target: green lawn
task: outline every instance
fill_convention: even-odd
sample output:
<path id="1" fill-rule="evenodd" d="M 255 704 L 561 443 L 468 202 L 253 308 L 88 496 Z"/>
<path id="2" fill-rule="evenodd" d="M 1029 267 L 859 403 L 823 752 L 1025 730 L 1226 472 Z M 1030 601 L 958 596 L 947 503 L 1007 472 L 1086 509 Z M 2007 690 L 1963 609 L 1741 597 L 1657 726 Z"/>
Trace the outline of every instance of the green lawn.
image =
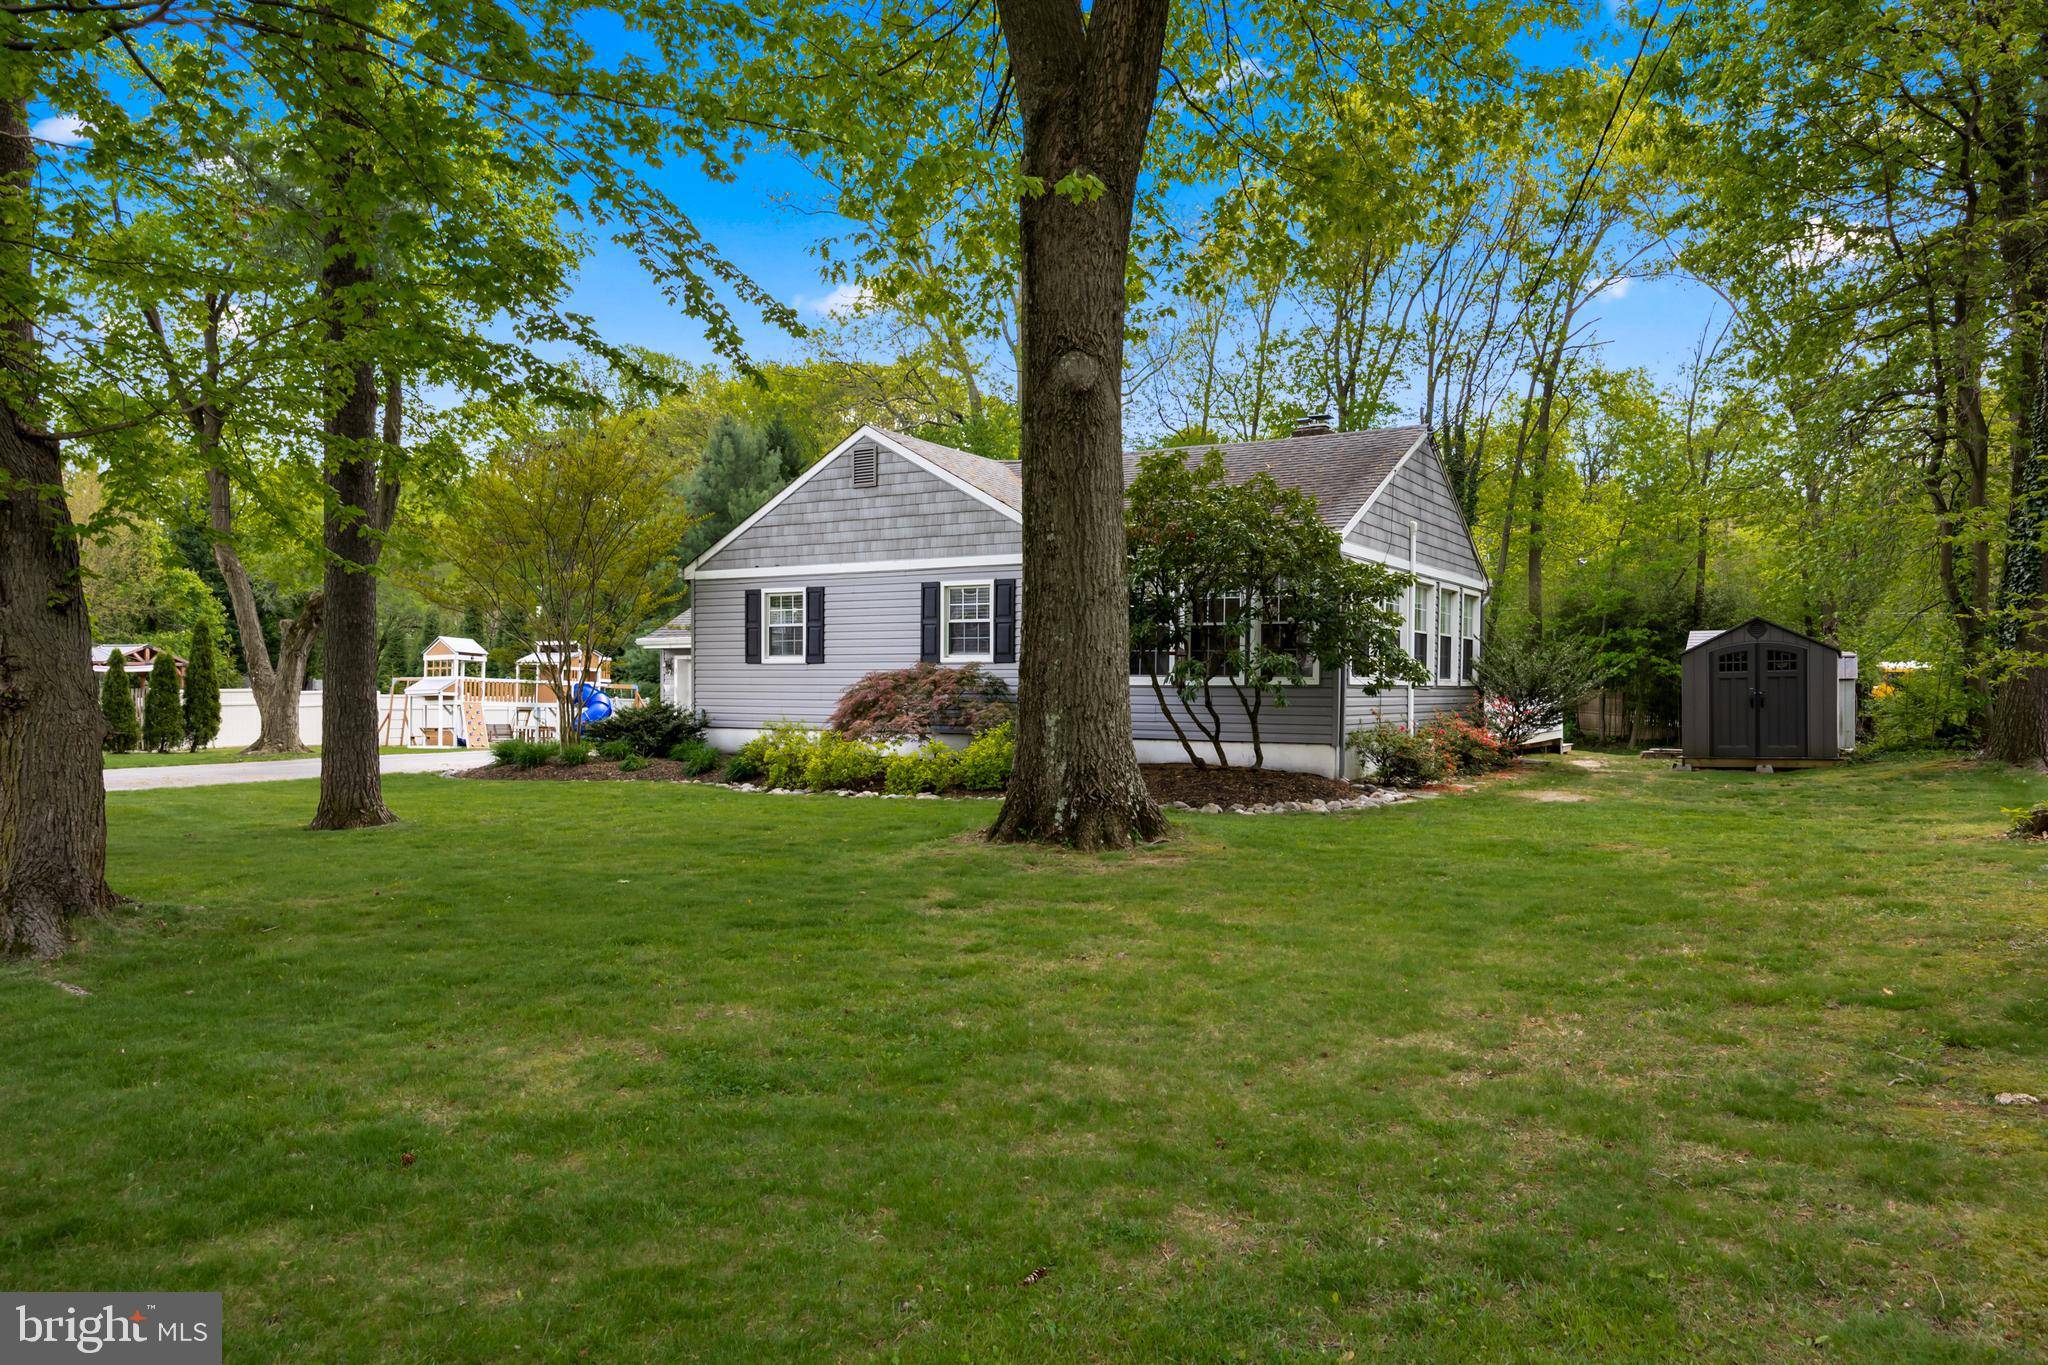
<path id="1" fill-rule="evenodd" d="M 104 769 L 221 764 L 226 763 L 259 762 L 309 758 L 318 754 L 318 745 L 307 752 L 248 754 L 236 749 L 209 749 L 197 751 L 106 753 L 102 755 Z M 380 754 L 394 754 L 420 752 L 449 752 L 445 750 L 433 750 L 387 746 L 379 749 Z"/>
<path id="2" fill-rule="evenodd" d="M 112 795 L 114 885 L 140 899 L 54 968 L 0 967 L 0 1283 L 18 1288 L 222 1289 L 229 1360 L 1081 1359 L 1470 1358 L 2023 1359 L 2048 1341 L 2048 1116 L 1991 1102 L 2002 1089 L 2048 1095 L 2048 851 L 1999 839 L 2000 807 L 2048 797 L 2048 782 L 1929 758 L 1785 775 L 1687 774 L 1611 757 L 1597 771 L 1557 761 L 1477 793 L 1344 817 L 1189 817 L 1165 850 L 1100 859 L 980 845 L 990 804 L 761 796 L 675 785 L 386 781 L 402 826 L 348 835 L 306 834 L 307 783 Z"/>

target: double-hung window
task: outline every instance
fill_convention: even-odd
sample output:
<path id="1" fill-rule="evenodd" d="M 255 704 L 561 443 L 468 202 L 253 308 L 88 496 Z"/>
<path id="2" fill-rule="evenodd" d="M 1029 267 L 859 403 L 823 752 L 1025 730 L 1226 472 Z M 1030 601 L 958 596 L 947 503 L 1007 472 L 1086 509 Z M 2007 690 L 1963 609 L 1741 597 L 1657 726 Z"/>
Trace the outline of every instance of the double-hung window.
<path id="1" fill-rule="evenodd" d="M 805 658 L 805 595 L 801 589 L 765 592 L 763 598 L 764 658 L 770 662 L 802 663 Z"/>
<path id="2" fill-rule="evenodd" d="M 943 661 L 948 663 L 987 662 L 993 660 L 993 634 L 994 628 L 993 581 L 943 584 Z"/>
<path id="3" fill-rule="evenodd" d="M 1439 588 L 1437 595 L 1438 625 L 1436 674 L 1439 683 L 1450 684 L 1457 682 L 1454 638 L 1457 630 L 1456 622 L 1459 594 L 1454 588 Z"/>
<path id="4" fill-rule="evenodd" d="M 1204 666 L 1211 677 L 1221 679 L 1234 675 L 1237 670 L 1232 660 L 1232 654 L 1241 654 L 1247 642 L 1250 623 L 1246 615 L 1243 595 L 1235 592 L 1209 596 L 1198 600 L 1194 614 L 1191 645 L 1193 658 Z"/>
<path id="5" fill-rule="evenodd" d="M 1465 593 L 1464 598 L 1464 610 L 1461 618 L 1463 630 L 1462 649 L 1462 678 L 1468 685 L 1475 680 L 1480 622 L 1481 597 L 1476 593 Z"/>
<path id="6" fill-rule="evenodd" d="M 1132 680 L 1149 682 L 1155 676 L 1162 680 L 1170 679 L 1176 657 L 1170 645 L 1174 620 L 1174 611 L 1171 602 L 1133 597 L 1130 606 L 1132 645 L 1129 658 L 1129 676 Z"/>
<path id="7" fill-rule="evenodd" d="M 1294 656 L 1297 660 L 1304 684 L 1312 685 L 1319 681 L 1319 662 L 1306 647 L 1301 624 L 1295 619 L 1289 598 L 1282 597 L 1270 606 L 1268 616 L 1258 623 L 1260 645 L 1265 650 Z"/>
<path id="8" fill-rule="evenodd" d="M 1411 622 L 1409 651 L 1416 662 L 1427 666 L 1431 657 L 1429 615 L 1434 598 L 1434 590 L 1431 585 L 1418 581 L 1411 584 L 1408 595 Z"/>

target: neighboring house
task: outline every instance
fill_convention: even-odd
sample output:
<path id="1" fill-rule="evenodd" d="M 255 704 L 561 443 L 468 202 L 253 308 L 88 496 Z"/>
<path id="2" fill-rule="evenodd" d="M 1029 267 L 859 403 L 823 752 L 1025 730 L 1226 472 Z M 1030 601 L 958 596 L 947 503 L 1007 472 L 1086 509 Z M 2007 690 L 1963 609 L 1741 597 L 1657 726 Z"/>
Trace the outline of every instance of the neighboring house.
<path id="1" fill-rule="evenodd" d="M 95 674 L 103 675 L 107 670 L 112 651 L 119 650 L 124 657 L 124 672 L 128 674 L 132 686 L 146 687 L 147 678 L 159 653 L 163 652 L 155 644 L 145 643 L 93 645 L 91 652 L 92 667 Z M 188 663 L 185 659 L 173 655 L 181 683 Z"/>
<path id="2" fill-rule="evenodd" d="M 636 645 L 657 653 L 659 673 L 658 699 L 671 705 L 688 710 L 692 704 L 690 666 L 692 651 L 692 612 L 686 609 L 658 629 L 635 640 Z"/>
<path id="3" fill-rule="evenodd" d="M 692 635 L 704 638 L 687 663 L 691 700 L 708 714 L 711 742 L 731 747 L 776 719 L 823 725 L 850 684 L 870 671 L 929 661 L 950 664 L 976 662 L 1015 685 L 1022 584 L 1020 466 L 864 425 L 690 565 Z M 1261 471 L 1313 495 L 1350 556 L 1414 571 L 1420 588 L 1403 594 L 1404 642 L 1432 671 L 1432 685 L 1371 691 L 1324 668 L 1289 690 L 1285 707 L 1265 706 L 1261 727 L 1268 766 L 1330 774 L 1346 770 L 1345 733 L 1383 719 L 1413 726 L 1469 703 L 1487 579 L 1434 450 L 1421 427 L 1341 434 L 1307 423 L 1289 439 L 1217 446 L 1233 479 Z M 1186 758 L 1136 657 L 1130 684 L 1134 730 L 1141 761 L 1170 762 Z M 1250 762 L 1249 728 L 1227 688 L 1216 688 L 1232 762 Z M 1127 482 L 1140 457 L 1126 456 Z"/>

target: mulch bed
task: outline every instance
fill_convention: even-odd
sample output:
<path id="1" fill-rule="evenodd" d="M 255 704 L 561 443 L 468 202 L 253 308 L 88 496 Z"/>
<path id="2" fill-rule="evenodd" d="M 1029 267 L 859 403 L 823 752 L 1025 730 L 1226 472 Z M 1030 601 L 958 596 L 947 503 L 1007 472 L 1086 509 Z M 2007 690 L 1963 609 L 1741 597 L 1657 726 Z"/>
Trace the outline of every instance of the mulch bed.
<path id="1" fill-rule="evenodd" d="M 1319 800 L 1346 800 L 1358 796 L 1361 789 L 1353 784 L 1313 774 L 1272 770 L 1256 770 L 1242 767 L 1197 769 L 1188 764 L 1145 764 L 1140 766 L 1149 792 L 1160 803 L 1179 801 L 1198 808 L 1212 803 L 1221 807 L 1262 805 Z"/>

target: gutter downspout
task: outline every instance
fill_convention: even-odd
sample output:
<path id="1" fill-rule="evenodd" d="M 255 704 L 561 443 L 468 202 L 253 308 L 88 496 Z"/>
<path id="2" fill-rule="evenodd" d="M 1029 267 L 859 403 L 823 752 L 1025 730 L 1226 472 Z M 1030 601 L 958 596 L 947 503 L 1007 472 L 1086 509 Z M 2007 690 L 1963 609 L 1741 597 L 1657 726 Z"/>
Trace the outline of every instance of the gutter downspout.
<path id="1" fill-rule="evenodd" d="M 1418 566 L 1418 551 L 1419 521 L 1411 518 L 1408 523 L 1409 531 L 1409 552 L 1408 559 L 1412 590 L 1419 595 L 1421 588 L 1415 577 Z M 1406 687 L 1406 728 L 1411 735 L 1415 731 L 1416 713 L 1415 684 L 1409 683 Z M 1411 620 L 1406 624 L 1412 638 L 1413 630 L 1413 612 L 1411 608 Z"/>

